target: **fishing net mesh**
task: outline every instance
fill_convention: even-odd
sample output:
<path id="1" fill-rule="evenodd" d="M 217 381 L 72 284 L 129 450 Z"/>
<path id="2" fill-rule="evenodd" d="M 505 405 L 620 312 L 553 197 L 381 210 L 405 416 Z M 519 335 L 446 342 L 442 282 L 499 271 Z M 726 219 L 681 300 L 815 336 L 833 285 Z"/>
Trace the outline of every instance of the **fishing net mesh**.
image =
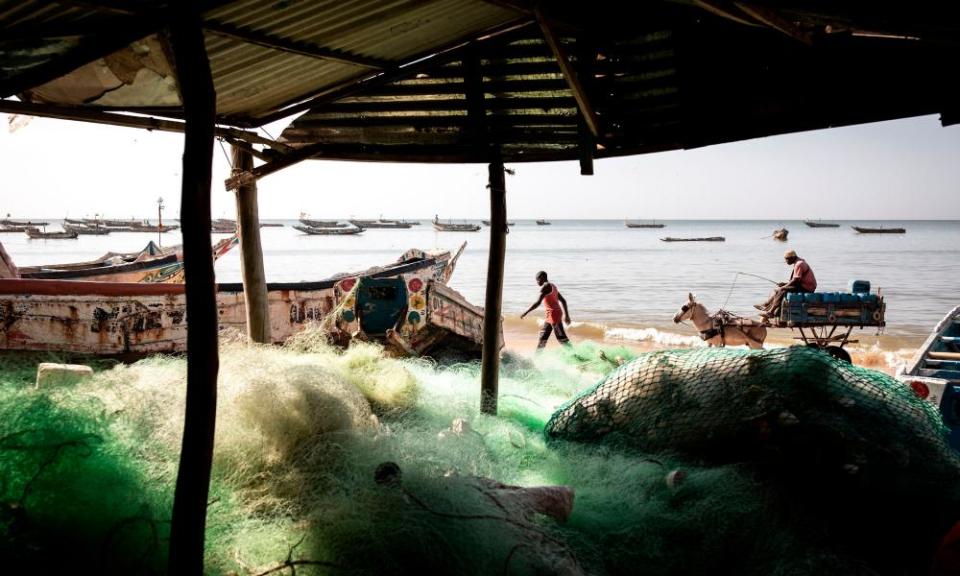
<path id="1" fill-rule="evenodd" d="M 587 387 L 598 393 L 637 369 L 666 362 L 693 368 L 712 358 L 716 366 L 755 362 L 754 373 L 741 366 L 740 378 L 753 378 L 766 362 L 774 366 L 795 352 L 778 350 L 769 356 L 722 351 L 636 354 L 587 342 L 529 357 L 506 353 L 502 365 L 499 416 L 479 414 L 479 363 L 440 365 L 428 359 L 396 361 L 371 344 L 335 351 L 321 333 L 307 333 L 286 347 L 222 346 L 216 444 L 207 523 L 206 574 L 500 574 L 872 573 L 905 566 L 906 557 L 925 567 L 931 533 L 942 533 L 944 518 L 957 519 L 956 495 L 942 481 L 956 460 L 942 449 L 936 416 L 891 383 L 876 389 L 855 382 L 873 382 L 880 377 L 799 352 L 794 359 L 809 364 L 801 392 L 774 378 L 738 387 L 735 376 L 727 378 L 728 396 L 684 388 L 687 400 L 666 393 L 667 383 L 647 394 L 646 413 L 662 402 L 660 422 L 701 430 L 678 433 L 678 444 L 656 426 L 618 421 L 609 433 L 582 417 L 574 442 L 552 433 Z M 5 569 L 54 574 L 84 568 L 99 574 L 163 574 L 186 388 L 184 359 L 158 355 L 130 365 L 98 365 L 94 378 L 70 388 L 34 389 L 36 357 L 0 357 L 0 561 Z M 565 523 L 515 487 L 561 486 L 573 489 L 576 503 Z M 788 440 L 780 430 L 843 430 L 844 458 L 834 458 L 835 446 L 814 458 L 799 432 Z M 374 480 L 386 461 L 397 464 L 396 482 Z M 810 375 L 817 368 L 832 383 L 839 376 L 850 389 L 829 387 Z M 755 386 L 775 388 L 740 400 L 736 393 Z M 684 378 L 661 365 L 659 374 L 672 374 L 671 387 Z M 873 473 L 881 464 L 894 474 Z"/>

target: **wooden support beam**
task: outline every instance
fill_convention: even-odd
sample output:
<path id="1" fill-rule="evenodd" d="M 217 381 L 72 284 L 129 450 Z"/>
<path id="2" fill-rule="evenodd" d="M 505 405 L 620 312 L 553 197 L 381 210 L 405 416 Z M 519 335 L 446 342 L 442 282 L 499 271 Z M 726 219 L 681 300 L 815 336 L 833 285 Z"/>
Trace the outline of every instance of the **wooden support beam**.
<path id="1" fill-rule="evenodd" d="M 328 143 L 316 143 L 299 148 L 287 153 L 273 161 L 247 171 L 237 172 L 225 181 L 226 190 L 232 190 L 283 169 L 322 153 Z"/>
<path id="2" fill-rule="evenodd" d="M 62 106 L 29 103 L 10 100 L 0 100 L 0 112 L 61 119 L 152 130 L 183 133 L 187 127 L 183 122 L 140 116 L 112 113 L 82 107 Z M 232 128 L 215 127 L 215 134 L 222 137 L 264 145 L 282 150 L 289 149 L 287 145 L 262 137 L 254 132 Z"/>
<path id="3" fill-rule="evenodd" d="M 775 11 L 766 7 L 744 2 L 734 2 L 735 6 L 756 20 L 788 36 L 808 45 L 812 45 L 812 39 L 809 33 L 781 16 Z"/>
<path id="4" fill-rule="evenodd" d="M 574 96 L 584 120 L 592 135 L 596 138 L 600 138 L 599 125 L 598 119 L 587 96 L 586 92 L 572 65 L 566 55 L 559 39 L 555 34 L 550 24 L 544 16 L 538 4 L 535 10 L 537 21 L 543 33 L 544 37 L 559 65 L 568 85 Z"/>
<path id="5" fill-rule="evenodd" d="M 498 149 L 494 147 L 494 153 L 489 166 L 489 184 L 491 208 L 490 229 L 490 246 L 488 254 L 487 281 L 486 287 L 481 368 L 481 411 L 488 414 L 496 414 L 498 401 L 498 388 L 500 357 L 500 345 L 503 278 L 506 241 L 508 230 L 506 208 L 505 169 Z"/>
<path id="6" fill-rule="evenodd" d="M 218 355 L 218 317 L 211 242 L 211 179 L 216 111 L 216 97 L 197 6 L 178 2 L 171 10 L 173 16 L 170 37 L 186 121 L 182 172 L 181 219 L 186 284 L 187 334 L 187 386 L 183 438 L 175 490 L 170 537 L 168 571 L 172 575 L 202 575 L 204 571 L 204 538 L 214 442 L 217 397 Z"/>
<path id="7" fill-rule="evenodd" d="M 586 35 L 580 35 L 577 40 L 577 75 L 582 78 L 584 90 L 589 94 L 594 77 L 594 67 L 597 52 L 593 44 L 586 39 Z M 596 139 L 589 129 L 582 114 L 578 123 L 579 143 L 578 141 L 580 171 L 581 175 L 594 175 L 594 170 L 593 160 L 596 149 Z"/>
<path id="8" fill-rule="evenodd" d="M 241 252 L 241 268 L 246 314 L 247 334 L 251 342 L 267 344 L 271 342 L 271 337 L 267 288 L 263 260 L 258 212 L 257 185 L 254 181 L 238 187 L 236 191 L 237 221 Z M 248 171 L 253 168 L 253 156 L 246 150 L 240 147 L 232 146 L 232 164 L 234 173 Z"/>
<path id="9" fill-rule="evenodd" d="M 204 28 L 219 35 L 236 39 L 246 43 L 253 44 L 272 49 L 304 56 L 334 61 L 379 70 L 391 67 L 393 63 L 389 61 L 365 57 L 338 50 L 329 49 L 306 42 L 288 39 L 255 30 L 242 28 L 216 21 L 209 20 L 204 22 Z"/>

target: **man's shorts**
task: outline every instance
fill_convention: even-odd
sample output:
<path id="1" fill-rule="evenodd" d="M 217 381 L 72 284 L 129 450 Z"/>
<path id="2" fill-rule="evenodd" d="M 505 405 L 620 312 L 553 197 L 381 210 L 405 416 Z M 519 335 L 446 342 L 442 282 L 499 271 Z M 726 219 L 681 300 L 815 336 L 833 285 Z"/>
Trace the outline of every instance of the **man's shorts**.
<path id="1" fill-rule="evenodd" d="M 566 334 L 562 322 L 559 322 L 555 325 L 549 322 L 544 322 L 539 334 L 539 339 L 538 348 L 544 348 L 550 336 L 551 332 L 554 332 L 558 341 L 564 345 L 569 344 L 569 340 Z"/>

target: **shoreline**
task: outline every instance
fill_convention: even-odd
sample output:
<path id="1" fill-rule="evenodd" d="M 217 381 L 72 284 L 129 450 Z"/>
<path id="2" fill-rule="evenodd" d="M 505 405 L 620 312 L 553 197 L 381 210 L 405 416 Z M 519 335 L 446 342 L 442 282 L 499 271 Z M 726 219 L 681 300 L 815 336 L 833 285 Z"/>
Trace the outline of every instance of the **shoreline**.
<path id="1" fill-rule="evenodd" d="M 573 322 L 566 330 L 572 342 L 589 340 L 599 344 L 625 347 L 637 353 L 676 348 L 688 348 L 705 346 L 694 329 L 688 325 L 678 325 L 671 327 L 649 324 L 645 325 L 609 327 L 591 322 Z M 896 334 L 878 334 L 868 329 L 851 334 L 851 344 L 845 348 L 850 352 L 854 364 L 884 372 L 893 375 L 899 365 L 906 363 L 926 338 Z M 534 317 L 522 320 L 513 316 L 505 316 L 503 324 L 504 350 L 525 356 L 535 353 L 537 349 L 539 328 L 543 319 Z M 765 341 L 765 348 L 790 346 L 798 343 L 799 333 L 788 329 L 770 330 Z M 551 335 L 547 348 L 560 346 L 555 337 Z"/>

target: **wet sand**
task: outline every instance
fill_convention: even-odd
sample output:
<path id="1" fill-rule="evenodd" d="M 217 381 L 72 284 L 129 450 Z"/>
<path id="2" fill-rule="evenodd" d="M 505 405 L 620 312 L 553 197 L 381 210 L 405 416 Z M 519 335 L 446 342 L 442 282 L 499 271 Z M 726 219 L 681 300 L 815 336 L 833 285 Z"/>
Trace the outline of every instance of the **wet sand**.
<path id="1" fill-rule="evenodd" d="M 704 345 L 693 327 L 683 324 L 672 326 L 639 326 L 625 330 L 621 329 L 609 330 L 597 324 L 575 322 L 566 329 L 572 342 L 588 340 L 613 346 L 622 346 L 639 353 L 672 348 L 688 348 Z M 850 353 L 854 364 L 893 374 L 899 365 L 909 360 L 924 339 L 899 335 L 877 334 L 875 330 L 854 330 L 850 337 L 852 342 L 845 347 Z M 527 355 L 536 352 L 541 319 L 530 317 L 522 320 L 517 317 L 506 317 L 503 325 L 505 349 L 518 354 Z M 799 343 L 799 332 L 783 329 L 769 330 L 765 347 L 782 347 Z M 560 346 L 552 334 L 546 346 L 553 347 Z"/>

